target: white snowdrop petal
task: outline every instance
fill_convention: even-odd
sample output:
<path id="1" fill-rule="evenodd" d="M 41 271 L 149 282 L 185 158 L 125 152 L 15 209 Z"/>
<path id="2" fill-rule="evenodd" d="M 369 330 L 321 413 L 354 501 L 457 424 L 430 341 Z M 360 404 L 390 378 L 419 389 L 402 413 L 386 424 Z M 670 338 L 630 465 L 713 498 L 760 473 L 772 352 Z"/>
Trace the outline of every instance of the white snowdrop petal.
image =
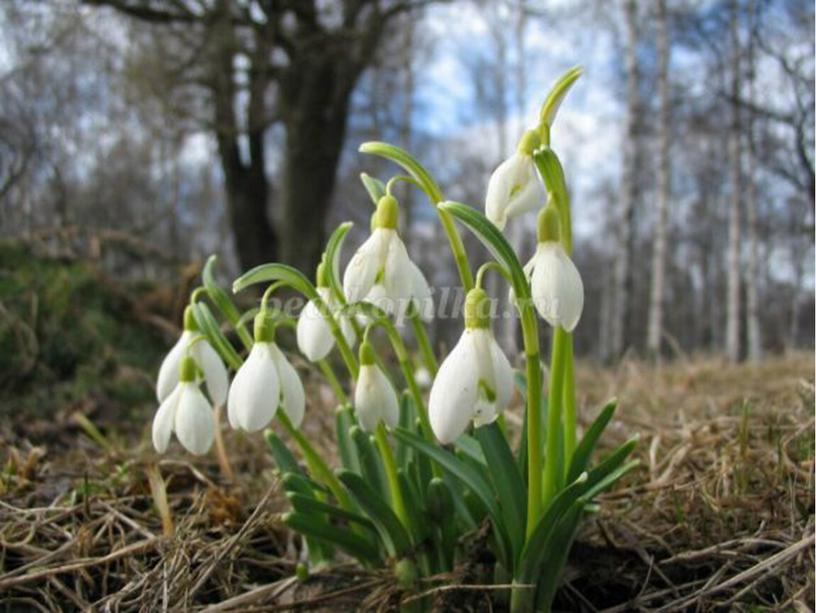
<path id="1" fill-rule="evenodd" d="M 509 404 L 512 399 L 514 388 L 514 376 L 513 369 L 508 359 L 495 339 L 491 334 L 490 347 L 493 361 L 494 383 L 494 389 L 496 393 L 496 408 L 497 412 L 503 411 Z"/>
<path id="2" fill-rule="evenodd" d="M 412 270 L 412 288 L 414 301 L 421 319 L 425 321 L 430 321 L 433 317 L 433 302 L 431 289 L 428 282 L 420 268 L 415 263 L 411 262 Z"/>
<path id="3" fill-rule="evenodd" d="M 174 423 L 174 429 L 179 442 L 191 453 L 198 455 L 206 453 L 210 448 L 213 442 L 215 434 L 215 422 L 212 407 L 197 385 L 192 383 L 182 383 L 183 388 L 178 401 Z"/>
<path id="4" fill-rule="evenodd" d="M 157 398 L 160 403 L 164 401 L 173 391 L 176 387 L 179 381 L 179 370 L 181 361 L 188 344 L 192 337 L 191 331 L 184 331 L 177 341 L 162 361 L 157 380 Z"/>
<path id="5" fill-rule="evenodd" d="M 478 395 L 478 373 L 475 367 L 476 358 L 470 330 L 465 330 L 454 348 L 441 365 L 431 389 L 428 407 L 431 426 L 438 440 L 444 444 L 452 442 L 464 432 L 468 423 L 473 416 L 473 411 Z"/>
<path id="6" fill-rule="evenodd" d="M 255 432 L 267 426 L 273 418 L 278 406 L 281 394 L 281 389 L 276 365 L 271 355 L 269 343 L 256 342 L 245 362 L 237 372 L 230 389 L 228 405 L 228 415 L 231 422 L 249 432 Z"/>
<path id="7" fill-rule="evenodd" d="M 494 171 L 489 179 L 486 196 L 485 207 L 485 213 L 489 220 L 495 224 L 501 230 L 506 225 L 507 217 L 507 213 L 506 208 L 509 201 L 513 171 L 513 166 L 515 161 L 512 156 L 500 164 Z"/>
<path id="8" fill-rule="evenodd" d="M 395 233 L 390 241 L 385 264 L 383 283 L 388 297 L 393 303 L 390 313 L 403 312 L 413 294 L 414 286 L 414 266 L 409 257 L 402 239 Z"/>
<path id="9" fill-rule="evenodd" d="M 201 340 L 193 345 L 191 351 L 192 356 L 203 372 L 208 393 L 214 406 L 223 406 L 226 402 L 229 385 L 229 381 L 227 369 L 219 355 L 207 340 Z"/>
<path id="10" fill-rule="evenodd" d="M 482 396 L 480 396 L 475 403 L 474 408 L 473 422 L 475 427 L 480 427 L 491 423 L 497 419 L 498 415 L 497 407 L 495 402 L 490 402 Z"/>
<path id="11" fill-rule="evenodd" d="M 378 273 L 384 264 L 389 242 L 394 231 L 379 228 L 374 230 L 370 236 L 358 249 L 349 262 L 344 273 L 343 282 L 343 289 L 349 303 L 359 302 L 367 295 L 374 283 Z"/>
<path id="12" fill-rule="evenodd" d="M 341 315 L 338 322 L 341 328 L 341 332 L 349 347 L 353 348 L 357 341 L 355 329 L 349 317 Z"/>
<path id="13" fill-rule="evenodd" d="M 296 335 L 298 347 L 308 360 L 315 362 L 326 357 L 334 345 L 334 339 L 329 325 L 314 303 L 310 300 L 304 307 L 299 316 L 296 329 Z"/>
<path id="14" fill-rule="evenodd" d="M 546 201 L 546 193 L 537 175 L 524 177 L 524 181 L 518 191 L 511 196 L 507 206 L 506 214 L 508 218 L 518 217 L 543 205 Z M 534 174 L 535 170 L 532 167 L 532 160 L 530 160 L 530 169 Z"/>
<path id="15" fill-rule="evenodd" d="M 276 366 L 281 388 L 281 406 L 294 426 L 299 427 L 303 420 L 305 411 L 305 393 L 302 382 L 295 369 L 280 350 L 273 342 L 270 346 L 270 352 Z"/>
<path id="16" fill-rule="evenodd" d="M 554 327 L 559 325 L 572 332 L 580 319 L 583 306 L 584 294 L 582 281 L 577 269 L 560 244 L 553 242 L 541 244 L 532 277 L 531 285 L 534 303 L 541 317 Z"/>
<path id="17" fill-rule="evenodd" d="M 360 372 L 355 390 L 354 401 L 356 415 L 361 427 L 368 432 L 373 432 L 381 419 L 390 429 L 397 426 L 399 418 L 399 406 L 396 393 L 385 375 L 377 365 L 365 365 L 360 368 Z"/>
<path id="18" fill-rule="evenodd" d="M 152 439 L 155 449 L 160 453 L 164 453 L 168 447 L 173 429 L 175 414 L 181 390 L 178 384 L 160 405 L 154 417 L 152 425 Z"/>

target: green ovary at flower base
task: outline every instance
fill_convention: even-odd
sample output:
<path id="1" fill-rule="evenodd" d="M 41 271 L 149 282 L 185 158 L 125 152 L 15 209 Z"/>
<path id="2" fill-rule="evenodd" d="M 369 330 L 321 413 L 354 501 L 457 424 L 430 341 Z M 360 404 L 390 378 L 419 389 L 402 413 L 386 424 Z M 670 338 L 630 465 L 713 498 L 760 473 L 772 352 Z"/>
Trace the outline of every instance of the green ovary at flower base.
<path id="1" fill-rule="evenodd" d="M 581 73 L 575 68 L 558 80 L 541 109 L 539 124 L 522 135 L 515 153 L 491 175 L 485 202 L 486 216 L 466 205 L 445 201 L 433 175 L 406 151 L 385 143 L 365 143 L 360 150 L 386 157 L 406 170 L 385 183 L 363 174 L 362 180 L 376 207 L 369 236 L 352 257 L 341 279 L 337 270 L 340 247 L 352 224 L 342 224 L 332 235 L 313 284 L 302 273 L 284 264 L 268 263 L 243 274 L 232 286 L 235 292 L 257 283 L 269 283 L 255 318 L 254 340 L 243 326 L 255 310 L 243 315 L 215 282 L 209 260 L 204 281 L 186 313 L 183 335 L 163 363 L 156 392 L 162 404 L 154 420 L 153 439 L 158 451 L 166 450 L 172 433 L 194 454 L 208 451 L 216 429 L 210 404 L 227 405 L 229 421 L 237 429 L 254 432 L 268 427 L 275 417 L 300 450 L 304 467 L 271 428 L 265 435 L 292 508 L 282 521 L 303 535 L 313 563 L 327 562 L 340 550 L 368 568 L 389 568 L 401 590 L 416 591 L 418 579 L 450 572 L 466 551 L 459 546 L 484 523 L 491 526 L 489 545 L 497 561 L 497 578 L 512 577 L 511 611 L 549 611 L 576 530 L 594 498 L 637 464 L 626 460 L 637 441 L 628 441 L 593 465 L 591 455 L 617 404 L 610 403 L 577 441 L 572 333 L 580 320 L 585 296 L 581 276 L 572 260 L 572 220 L 564 172 L 550 144 L 550 128 L 564 97 Z M 390 190 L 399 180 L 426 192 L 447 235 L 466 295 L 462 336 L 440 366 L 424 328 L 432 296 L 425 275 L 410 258 L 398 231 L 399 205 Z M 514 371 L 491 331 L 490 298 L 481 286 L 487 271 L 498 272 L 510 285 L 520 315 L 526 364 L 524 434 L 519 450 L 511 449 L 512 434 L 498 417 L 513 401 Z M 294 326 L 298 349 L 323 372 L 341 404 L 335 412 L 337 445 L 342 466 L 336 473 L 300 426 L 307 402 L 299 375 L 276 343 L 275 329 Z M 536 252 L 525 267 L 501 232 L 506 223 L 539 207 Z M 267 306 L 269 295 L 285 284 L 308 299 L 297 321 Z M 487 246 L 496 259 L 482 264 L 475 281 L 456 222 L 463 224 Z M 544 402 L 538 335 L 539 316 L 554 328 L 548 394 Z M 424 384 L 420 386 L 415 370 L 418 359 L 410 354 L 394 319 L 407 314 L 422 357 Z M 222 324 L 198 296 L 205 293 L 248 352 L 245 361 L 222 330 Z M 391 374 L 387 356 L 376 353 L 375 330 L 384 330 L 402 377 Z M 330 355 L 336 347 L 349 375 L 347 387 L 335 372 Z M 236 372 L 229 391 L 226 364 Z M 204 380 L 211 400 L 207 400 L 197 382 Z M 425 599 L 412 599 L 418 609 L 431 604 Z M 360 339 L 359 361 L 352 347 Z M 431 387 L 426 408 L 423 387 Z"/>

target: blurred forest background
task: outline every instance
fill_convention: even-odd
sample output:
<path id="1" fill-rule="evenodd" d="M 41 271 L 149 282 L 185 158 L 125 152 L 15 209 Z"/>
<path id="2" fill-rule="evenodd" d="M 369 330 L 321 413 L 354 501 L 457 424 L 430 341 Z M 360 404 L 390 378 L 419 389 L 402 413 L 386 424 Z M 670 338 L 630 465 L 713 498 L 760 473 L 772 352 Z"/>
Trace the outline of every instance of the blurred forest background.
<path id="1" fill-rule="evenodd" d="M 581 356 L 610 361 L 630 351 L 637 354 L 722 353 L 733 361 L 814 345 L 814 8 L 812 0 L 322 0 L 6 0 L 0 8 L 0 235 L 34 253 L 67 262 L 91 260 L 113 278 L 178 283 L 182 266 L 218 252 L 225 280 L 258 263 L 279 259 L 312 274 L 328 232 L 340 221 L 356 222 L 345 256 L 368 229 L 371 205 L 359 180 L 360 171 L 385 179 L 396 169 L 355 152 L 362 141 L 387 139 L 410 150 L 436 175 L 447 197 L 482 208 L 489 173 L 512 151 L 553 81 L 565 68 L 581 63 L 586 69 L 561 110 L 552 136 L 572 190 L 576 223 L 576 258 L 588 295 L 576 342 Z M 401 192 L 404 215 L 401 231 L 414 257 L 436 287 L 456 285 L 455 268 L 432 210 L 417 193 Z M 525 261 L 534 249 L 533 218 L 509 224 L 509 236 Z M 501 343 L 515 349 L 515 321 L 500 322 Z M 437 341 L 459 333 L 459 320 L 438 322 Z M 5 251 L 0 267 L 24 266 L 27 258 Z"/>

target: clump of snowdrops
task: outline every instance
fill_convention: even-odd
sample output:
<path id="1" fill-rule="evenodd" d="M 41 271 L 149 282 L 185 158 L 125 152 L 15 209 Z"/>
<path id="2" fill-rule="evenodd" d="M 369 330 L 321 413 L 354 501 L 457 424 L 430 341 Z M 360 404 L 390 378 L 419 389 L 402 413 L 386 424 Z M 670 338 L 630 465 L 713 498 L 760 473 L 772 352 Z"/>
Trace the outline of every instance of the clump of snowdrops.
<path id="1" fill-rule="evenodd" d="M 419 590 L 419 580 L 452 570 L 465 553 L 461 545 L 489 523 L 489 546 L 495 558 L 494 581 L 512 584 L 508 600 L 512 611 L 549 611 L 577 528 L 584 517 L 596 510 L 594 499 L 637 463 L 628 459 L 636 437 L 593 464 L 592 453 L 617 404 L 612 400 L 578 440 L 572 332 L 579 322 L 585 298 L 580 274 L 573 263 L 570 202 L 561 163 L 550 145 L 550 129 L 563 98 L 580 74 L 578 67 L 560 77 L 541 108 L 538 125 L 521 136 L 516 153 L 498 167 L 490 178 L 483 214 L 471 206 L 446 200 L 431 174 L 403 149 L 380 142 L 365 143 L 359 150 L 394 161 L 404 171 L 385 183 L 363 174 L 363 183 L 376 206 L 369 236 L 357 249 L 340 278 L 339 251 L 352 224 L 344 223 L 332 233 L 314 279 L 285 264 L 269 263 L 252 269 L 233 282 L 234 292 L 265 283 L 259 307 L 243 314 L 213 279 L 212 257 L 184 315 L 184 333 L 163 362 L 156 387 L 160 405 L 153 422 L 153 442 L 159 453 L 167 449 L 172 433 L 193 454 L 207 453 L 214 441 L 223 468 L 229 466 L 220 437 L 219 414 L 225 406 L 231 427 L 252 433 L 263 430 L 293 510 L 283 517 L 286 524 L 302 535 L 308 564 L 328 563 L 341 551 L 368 568 L 390 568 L 407 594 Z M 420 268 L 412 261 L 399 234 L 399 204 L 391 191 L 402 180 L 426 194 L 447 236 L 465 296 L 461 338 L 439 365 L 424 328 L 433 313 L 432 291 Z M 278 329 L 294 327 L 299 351 L 320 369 L 337 396 L 336 435 L 342 466 L 334 470 L 301 429 L 307 400 L 299 375 L 275 340 Z M 505 278 L 522 326 L 524 371 L 516 372 L 493 336 L 491 299 L 482 284 L 487 273 Z M 538 209 L 537 249 L 524 267 L 501 231 L 513 218 Z M 301 293 L 308 301 L 296 320 L 270 304 L 273 293 L 284 288 Z M 475 233 L 493 256 L 473 273 L 458 228 Z M 518 389 L 525 400 L 523 431 L 515 438 L 501 416 Z M 539 342 L 539 317 L 554 329 L 546 386 Z M 376 331 L 383 330 L 401 372 L 391 372 L 388 357 L 371 342 Z M 303 465 L 269 426 L 276 417 L 301 455 Z M 419 348 L 419 366 L 405 346 L 406 320 Z M 234 347 L 204 296 L 233 330 L 242 347 Z M 428 398 L 422 391 L 417 374 L 432 378 Z M 344 372 L 337 373 L 328 357 L 337 350 Z M 423 599 L 412 598 L 412 608 L 427 606 Z"/>

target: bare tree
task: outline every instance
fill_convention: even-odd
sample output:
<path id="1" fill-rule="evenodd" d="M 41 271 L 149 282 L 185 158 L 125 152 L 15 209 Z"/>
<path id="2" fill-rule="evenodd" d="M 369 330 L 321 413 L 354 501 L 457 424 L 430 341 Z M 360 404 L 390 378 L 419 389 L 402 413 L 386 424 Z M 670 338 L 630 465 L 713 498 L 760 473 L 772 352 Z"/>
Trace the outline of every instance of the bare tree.
<path id="1" fill-rule="evenodd" d="M 632 281 L 632 275 L 630 266 L 633 246 L 632 240 L 635 208 L 638 148 L 639 148 L 637 124 L 640 111 L 639 88 L 639 72 L 637 56 L 638 33 L 636 0 L 621 0 L 625 27 L 625 61 L 627 101 L 626 123 L 623 136 L 622 148 L 623 152 L 623 166 L 617 224 L 617 250 L 615 262 L 612 317 L 611 318 L 610 345 L 611 357 L 617 357 L 625 350 L 627 339 L 627 318 Z"/>
<path id="2" fill-rule="evenodd" d="M 316 265 L 326 236 L 323 223 L 328 210 L 344 141 L 351 95 L 363 70 L 368 66 L 392 18 L 428 3 L 428 0 L 339 0 L 333 3 L 319 3 L 315 0 L 284 0 L 276 2 L 221 0 L 84 0 L 90 4 L 109 6 L 124 14 L 161 29 L 162 35 L 183 37 L 192 51 L 173 67 L 178 78 L 185 73 L 190 81 L 202 86 L 209 93 L 210 127 L 216 138 L 223 171 L 228 207 L 240 263 L 246 268 L 276 257 L 308 271 Z M 270 181 L 267 172 L 267 128 L 279 120 L 285 130 L 279 190 L 280 226 L 277 231 L 269 219 Z"/>
<path id="3" fill-rule="evenodd" d="M 659 103 L 658 144 L 657 214 L 653 252 L 651 289 L 649 310 L 647 350 L 659 357 L 663 326 L 663 314 L 667 237 L 667 226 L 671 176 L 669 141 L 669 129 L 670 99 L 668 71 L 670 56 L 670 50 L 668 28 L 667 0 L 657 0 L 658 88 Z"/>
<path id="4" fill-rule="evenodd" d="M 740 108 L 737 103 L 730 104 L 731 112 L 730 127 L 728 136 L 729 172 L 730 193 L 728 211 L 727 276 L 726 309 L 726 332 L 725 345 L 726 355 L 729 361 L 736 362 L 740 359 L 740 316 L 741 240 L 740 203 L 742 195 L 741 124 Z M 729 64 L 731 96 L 734 101 L 740 99 L 740 64 L 739 9 L 737 0 L 730 0 L 730 59 Z"/>

